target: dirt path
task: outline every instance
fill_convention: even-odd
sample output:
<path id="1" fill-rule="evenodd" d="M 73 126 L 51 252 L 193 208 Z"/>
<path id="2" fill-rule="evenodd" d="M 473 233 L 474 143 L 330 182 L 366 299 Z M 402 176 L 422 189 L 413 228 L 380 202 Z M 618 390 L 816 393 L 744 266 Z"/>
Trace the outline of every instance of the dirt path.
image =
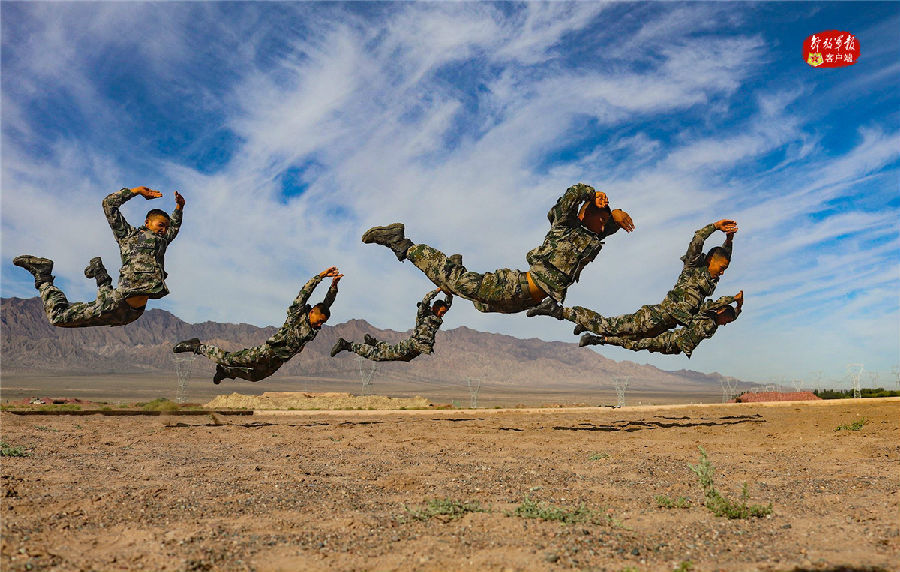
<path id="1" fill-rule="evenodd" d="M 758 404 L 578 410 L 375 411 L 296 412 L 229 418 L 24 417 L 1 413 L 3 443 L 31 456 L 2 457 L 2 536 L 0 566 L 3 570 L 567 570 L 669 570 L 690 565 L 693 570 L 779 570 L 877 567 L 900 571 L 898 467 L 900 460 L 900 401 L 894 399 L 764 405 Z M 735 500 L 746 481 L 751 503 L 773 506 L 770 517 L 730 520 L 715 516 L 702 505 L 703 491 L 687 465 L 699 462 L 698 444 L 708 452 L 718 490 Z M 572 512 L 583 504 L 589 522 L 571 523 L 510 515 L 527 499 Z M 488 512 L 468 512 L 460 517 L 415 515 L 434 498 L 476 504 Z M 658 508 L 658 496 L 690 499 L 688 508 Z M 867 418 L 859 431 L 834 429 Z"/>

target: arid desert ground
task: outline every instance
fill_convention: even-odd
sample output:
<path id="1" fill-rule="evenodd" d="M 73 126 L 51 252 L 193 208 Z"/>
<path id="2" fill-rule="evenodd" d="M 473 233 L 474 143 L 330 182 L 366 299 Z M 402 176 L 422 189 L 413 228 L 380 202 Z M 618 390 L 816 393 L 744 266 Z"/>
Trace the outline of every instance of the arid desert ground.
<path id="1" fill-rule="evenodd" d="M 2 540 L 0 566 L 4 570 L 536 570 L 900 570 L 898 515 L 900 468 L 900 401 L 895 399 L 790 403 L 607 408 L 264 412 L 250 416 L 77 417 L 0 415 L 3 443 L 29 455 L 2 457 Z M 688 465 L 699 462 L 701 445 L 715 469 L 714 487 L 736 502 L 746 482 L 749 503 L 773 507 L 769 517 L 732 519 L 716 516 L 703 505 L 703 490 Z M 686 507 L 658 507 L 662 497 Z"/>

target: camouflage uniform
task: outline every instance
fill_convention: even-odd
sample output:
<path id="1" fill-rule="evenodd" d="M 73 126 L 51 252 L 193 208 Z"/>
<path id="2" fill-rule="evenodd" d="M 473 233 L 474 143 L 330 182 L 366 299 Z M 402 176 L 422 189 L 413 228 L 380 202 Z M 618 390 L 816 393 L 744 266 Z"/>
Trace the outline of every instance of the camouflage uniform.
<path id="1" fill-rule="evenodd" d="M 167 275 L 164 269 L 164 257 L 168 244 L 172 242 L 178 234 L 182 221 L 182 209 L 177 208 L 172 212 L 168 229 L 164 236 L 157 235 L 144 226 L 135 229 L 125 219 L 119 210 L 119 206 L 136 195 L 126 188 L 109 195 L 103 200 L 103 208 L 120 250 L 122 265 L 117 289 L 124 298 L 135 296 L 148 296 L 152 299 L 160 299 L 169 293 L 164 281 Z"/>
<path id="2" fill-rule="evenodd" d="M 70 304 L 65 295 L 60 289 L 49 283 L 43 283 L 39 289 L 46 313 L 51 324 L 60 327 L 117 326 L 128 324 L 138 319 L 145 312 L 146 305 L 138 308 L 134 308 L 128 304 L 118 291 L 112 288 L 110 282 L 98 285 L 96 301 L 91 302 Z"/>
<path id="3" fill-rule="evenodd" d="M 527 278 L 528 273 L 536 285 L 560 303 L 564 300 L 567 288 L 577 281 L 584 266 L 593 260 L 602 248 L 604 238 L 616 232 L 620 227 L 611 217 L 600 235 L 583 225 L 578 216 L 582 204 L 595 198 L 595 189 L 580 183 L 569 188 L 548 213 L 551 228 L 546 235 L 542 245 L 528 252 L 526 259 L 530 266 L 528 272 L 510 269 L 502 269 L 486 273 L 469 272 L 463 265 L 454 262 L 441 252 L 425 244 L 417 244 L 409 248 L 405 256 L 425 273 L 434 284 L 448 291 L 473 301 L 475 308 L 482 312 L 517 313 L 537 305 L 539 301 L 530 296 Z"/>
<path id="4" fill-rule="evenodd" d="M 217 363 L 217 374 L 233 379 L 240 378 L 255 382 L 267 378 L 278 370 L 283 364 L 302 351 L 305 345 L 315 338 L 320 330 L 311 325 L 308 314 L 312 308 L 305 303 L 323 278 L 317 274 L 305 284 L 287 311 L 288 318 L 282 327 L 271 337 L 262 344 L 254 347 L 233 352 L 227 352 L 213 345 L 201 343 L 197 353 L 205 356 Z M 337 284 L 333 282 L 321 304 L 324 308 L 330 308 L 338 292 Z"/>
<path id="5" fill-rule="evenodd" d="M 592 332 L 614 336 L 639 337 L 652 337 L 679 325 L 686 326 L 690 324 L 707 296 L 712 295 L 719 280 L 710 274 L 703 249 L 705 240 L 716 230 L 714 224 L 709 224 L 696 232 L 685 254 L 681 259 L 684 263 L 682 271 L 675 285 L 660 304 L 642 306 L 636 313 L 612 317 L 605 317 L 589 309 L 578 306 L 563 309 L 562 315 L 564 319 L 574 322 Z M 723 245 L 730 257 L 733 242 L 726 240 Z"/>
<path id="6" fill-rule="evenodd" d="M 712 337 L 718 328 L 715 318 L 715 310 L 729 304 L 734 301 L 733 297 L 727 296 L 715 301 L 708 301 L 702 304 L 699 311 L 686 326 L 670 331 L 666 331 L 653 337 L 647 337 L 638 339 L 612 336 L 605 336 L 603 343 L 609 345 L 614 345 L 627 349 L 636 351 L 641 350 L 666 354 L 675 354 L 682 353 L 690 358 L 693 351 L 701 341 Z"/>
<path id="7" fill-rule="evenodd" d="M 165 285 L 164 256 L 167 246 L 177 236 L 182 220 L 182 209 L 176 208 L 170 217 L 170 224 L 164 236 L 157 235 L 144 226 L 133 228 L 118 209 L 122 204 L 136 195 L 127 187 L 105 197 L 102 203 L 103 209 L 120 249 L 122 263 L 118 288 L 112 289 L 109 283 L 98 284 L 97 299 L 92 302 L 71 304 L 62 291 L 51 283 L 43 283 L 39 289 L 48 318 L 52 324 L 59 327 L 118 326 L 133 322 L 141 316 L 147 306 L 133 308 L 125 300 L 133 296 L 147 296 L 156 300 L 170 293 Z"/>
<path id="8" fill-rule="evenodd" d="M 372 361 L 402 361 L 407 362 L 424 353 L 429 354 L 433 353 L 435 335 L 442 325 L 442 319 L 432 312 L 432 301 L 438 294 L 440 290 L 432 290 L 418 304 L 415 329 L 411 337 L 396 344 L 390 344 L 378 341 L 374 344 L 351 343 L 349 350 Z M 452 295 L 447 294 L 444 300 L 448 307 L 452 304 Z"/>

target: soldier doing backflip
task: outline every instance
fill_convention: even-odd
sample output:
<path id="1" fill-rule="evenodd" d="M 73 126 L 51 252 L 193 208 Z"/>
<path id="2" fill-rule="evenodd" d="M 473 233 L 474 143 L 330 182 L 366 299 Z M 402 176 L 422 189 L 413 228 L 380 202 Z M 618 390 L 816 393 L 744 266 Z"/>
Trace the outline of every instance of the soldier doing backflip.
<path id="1" fill-rule="evenodd" d="M 629 232 L 635 229 L 630 216 L 620 209 L 610 210 L 606 193 L 596 191 L 593 187 L 579 183 L 569 188 L 548 213 L 551 226 L 542 245 L 528 252 L 526 259 L 529 264 L 529 271 L 505 269 L 484 273 L 470 272 L 456 255 L 450 257 L 426 244 L 415 244 L 404 236 L 404 225 L 399 223 L 369 229 L 362 237 L 362 242 L 380 244 L 391 248 L 400 261 L 408 259 L 442 290 L 473 301 L 475 308 L 482 312 L 516 313 L 532 308 L 548 297 L 559 302 L 563 302 L 568 287 L 578 281 L 582 269 L 595 258 L 603 246 L 603 239 L 622 228 Z"/>
<path id="2" fill-rule="evenodd" d="M 178 353 L 190 352 L 207 357 L 217 363 L 213 383 L 218 384 L 225 378 L 240 378 L 255 382 L 267 378 L 277 371 L 283 364 L 302 351 L 307 343 L 314 339 L 322 326 L 330 316 L 330 307 L 334 301 L 338 292 L 338 283 L 342 276 L 336 267 L 331 267 L 311 278 L 303 287 L 287 311 L 288 318 L 278 331 L 261 345 L 233 352 L 227 352 L 213 345 L 203 343 L 197 338 L 180 342 L 173 347 L 173 352 Z M 332 277 L 332 282 L 324 300 L 312 307 L 305 303 L 324 277 Z"/>
<path id="3" fill-rule="evenodd" d="M 590 309 L 578 306 L 569 308 L 560 306 L 553 299 L 528 311 L 528 316 L 545 315 L 576 322 L 575 335 L 587 330 L 598 334 L 631 338 L 651 338 L 679 325 L 689 327 L 699 312 L 715 309 L 704 302 L 705 298 L 712 295 L 721 276 L 730 264 L 733 238 L 737 230 L 737 224 L 734 220 L 724 219 L 708 225 L 696 231 L 682 260 L 683 269 L 675 285 L 660 304 L 642 306 L 636 313 L 613 317 L 605 317 Z M 722 246 L 714 247 L 707 254 L 703 253 L 704 241 L 718 229 L 727 235 Z M 729 304 L 736 298 L 723 297 L 712 303 L 717 309 Z"/>
<path id="4" fill-rule="evenodd" d="M 651 337 L 633 337 L 602 335 L 583 333 L 579 345 L 583 347 L 588 345 L 599 344 L 615 345 L 627 349 L 636 351 L 643 350 L 666 354 L 675 354 L 682 353 L 690 358 L 694 349 L 705 339 L 712 338 L 718 327 L 732 322 L 740 315 L 743 302 L 743 290 L 736 295 L 723 297 L 715 301 L 710 300 L 701 304 L 699 310 L 688 323 L 682 327 L 660 333 Z M 730 306 L 731 302 L 736 302 L 736 307 Z"/>
<path id="5" fill-rule="evenodd" d="M 452 305 L 452 294 L 446 294 L 443 300 L 432 301 L 442 290 L 438 288 L 429 292 L 417 305 L 416 326 L 412 336 L 396 344 L 390 344 L 380 341 L 366 333 L 364 344 L 347 341 L 343 338 L 339 338 L 331 350 L 331 357 L 335 356 L 342 351 L 348 350 L 372 361 L 402 361 L 407 362 L 424 353 L 429 354 L 433 353 L 435 336 L 442 324 L 442 318 Z"/>
<path id="6" fill-rule="evenodd" d="M 84 272 L 86 277 L 95 279 L 98 289 L 96 301 L 84 303 L 70 303 L 63 292 L 53 284 L 53 260 L 29 255 L 15 257 L 12 263 L 27 270 L 33 275 L 50 323 L 59 327 L 118 326 L 130 323 L 139 318 L 145 310 L 148 299 L 159 299 L 170 293 L 165 284 L 164 257 L 167 247 L 176 237 L 180 228 L 185 200 L 176 190 L 175 194 L 176 206 L 171 216 L 161 209 L 153 209 L 148 212 L 143 226 L 135 229 L 126 221 L 118 207 L 138 194 L 148 200 L 161 197 L 161 193 L 144 186 L 124 188 L 103 198 L 102 206 L 120 250 L 122 265 L 120 269 L 118 288 L 112 289 L 112 280 L 99 257 L 93 258 Z"/>

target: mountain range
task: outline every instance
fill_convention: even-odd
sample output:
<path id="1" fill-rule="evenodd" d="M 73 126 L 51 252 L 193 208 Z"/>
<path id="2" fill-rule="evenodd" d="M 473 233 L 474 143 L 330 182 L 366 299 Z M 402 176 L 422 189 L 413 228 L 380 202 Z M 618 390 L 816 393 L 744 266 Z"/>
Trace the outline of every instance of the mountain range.
<path id="1" fill-rule="evenodd" d="M 230 351 L 260 344 L 276 331 L 275 327 L 259 327 L 247 324 L 207 322 L 190 324 L 164 310 L 150 309 L 138 320 L 124 327 L 60 328 L 50 325 L 43 311 L 40 298 L 3 298 L 0 302 L 2 353 L 0 370 L 4 374 L 83 375 L 116 374 L 171 375 L 174 369 L 172 346 L 178 341 L 196 337 Z M 718 373 L 704 373 L 688 370 L 668 371 L 627 361 L 614 361 L 574 343 L 550 342 L 534 338 L 522 339 L 507 335 L 481 332 L 463 326 L 437 333 L 434 354 L 421 356 L 408 363 L 378 363 L 378 375 L 404 381 L 455 384 L 470 377 L 491 385 L 534 389 L 596 387 L 599 382 L 612 384 L 615 377 L 628 376 L 630 388 L 652 391 L 708 391 L 718 389 L 724 377 Z M 336 379 L 359 380 L 360 367 L 367 368 L 370 362 L 360 363 L 356 356 L 346 352 L 333 359 L 328 353 L 338 337 L 360 341 L 366 333 L 388 342 L 400 341 L 410 333 L 378 329 L 363 320 L 352 320 L 333 326 L 326 325 L 304 351 L 282 367 L 273 377 L 318 377 Z M 194 375 L 213 375 L 214 363 L 202 358 L 194 361 Z"/>

